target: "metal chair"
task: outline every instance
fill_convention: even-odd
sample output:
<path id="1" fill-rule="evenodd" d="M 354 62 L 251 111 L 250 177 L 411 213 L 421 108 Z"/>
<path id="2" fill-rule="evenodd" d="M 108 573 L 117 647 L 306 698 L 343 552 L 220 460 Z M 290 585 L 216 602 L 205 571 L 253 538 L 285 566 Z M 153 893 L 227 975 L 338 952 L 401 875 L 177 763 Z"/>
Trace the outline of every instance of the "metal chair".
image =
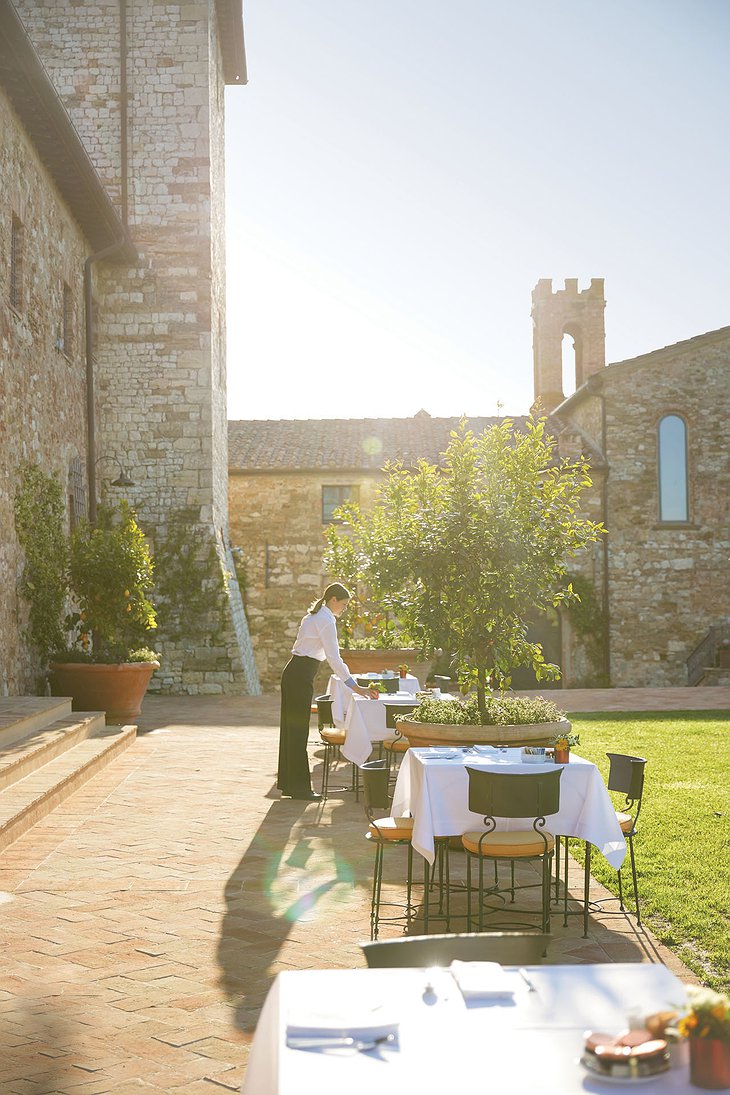
<path id="1" fill-rule="evenodd" d="M 448 966 L 453 960 L 470 961 L 496 961 L 504 965 L 537 965 L 542 963 L 549 938 L 546 934 L 529 932 L 514 932 L 471 933 L 417 936 L 360 944 L 369 968 L 421 967 Z"/>
<path id="2" fill-rule="evenodd" d="M 320 738 L 325 751 L 323 765 L 321 796 L 322 802 L 326 801 L 330 790 L 330 773 L 331 769 L 340 757 L 340 748 L 345 742 L 345 731 L 335 727 L 332 711 L 332 699 L 329 695 L 317 696 L 314 701 L 316 705 Z M 352 764 L 352 788 L 355 792 L 356 801 L 359 797 L 359 787 L 357 766 Z"/>
<path id="3" fill-rule="evenodd" d="M 484 815 L 484 831 L 473 831 L 462 834 L 462 844 L 467 854 L 467 928 L 472 929 L 472 896 L 471 864 L 475 857 L 479 863 L 479 930 L 483 931 L 484 909 L 484 861 L 494 862 L 495 882 L 486 892 L 501 899 L 504 892 L 509 892 L 513 903 L 517 887 L 515 881 L 514 861 L 542 861 L 540 931 L 550 933 L 550 902 L 551 870 L 555 838 L 546 828 L 546 817 L 559 811 L 561 767 L 557 767 L 554 771 L 520 775 L 467 767 L 469 782 L 469 810 Z M 498 830 L 497 818 L 528 818 L 534 819 L 530 830 Z M 498 865 L 504 861 L 510 862 L 510 885 L 503 890 L 499 888 Z M 521 914 L 530 911 L 513 909 L 513 913 Z"/>
<path id="4" fill-rule="evenodd" d="M 381 690 L 386 694 L 396 694 L 399 690 L 399 678 L 395 677 L 382 677 L 378 678 L 356 677 L 357 684 L 363 687 L 368 687 L 376 683 L 383 686 Z"/>
<path id="5" fill-rule="evenodd" d="M 397 775 L 402 757 L 409 748 L 409 742 L 397 728 L 397 721 L 398 717 L 408 714 L 418 706 L 415 702 L 411 705 L 407 703 L 390 703 L 382 700 L 385 710 L 386 728 L 396 731 L 393 736 L 384 740 L 382 744 L 388 768 L 389 779 Z"/>
<path id="6" fill-rule="evenodd" d="M 411 900 L 413 851 L 411 842 L 413 826 L 413 818 L 376 817 L 375 811 L 388 810 L 390 806 L 388 791 L 388 772 L 385 760 L 367 761 L 361 768 L 364 806 L 370 826 L 365 838 L 375 843 L 375 858 L 370 918 L 371 940 L 377 940 L 380 920 L 387 920 L 391 922 L 404 921 L 404 931 L 410 925 L 414 911 Z M 407 845 L 407 889 L 405 913 L 399 916 L 381 917 L 381 894 L 384 848 Z"/>
<path id="7" fill-rule="evenodd" d="M 617 819 L 628 844 L 631 862 L 632 875 L 637 924 L 641 925 L 637 878 L 633 840 L 637 832 L 639 815 L 642 803 L 646 759 L 630 755 L 611 753 L 607 753 L 610 764 L 607 786 L 610 791 L 619 792 L 625 796 L 625 810 L 616 812 Z M 620 910 L 624 912 L 621 868 L 618 872 Z"/>

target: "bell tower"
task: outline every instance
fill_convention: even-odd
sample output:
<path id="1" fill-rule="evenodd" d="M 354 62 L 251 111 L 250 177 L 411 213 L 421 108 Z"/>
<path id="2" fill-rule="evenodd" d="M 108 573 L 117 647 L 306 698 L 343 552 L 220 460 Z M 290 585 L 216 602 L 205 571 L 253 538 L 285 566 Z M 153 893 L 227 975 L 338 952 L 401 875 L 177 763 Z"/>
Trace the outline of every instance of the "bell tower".
<path id="1" fill-rule="evenodd" d="M 578 279 L 565 279 L 564 289 L 553 291 L 551 279 L 540 279 L 532 293 L 533 344 L 534 362 L 534 398 L 540 400 L 545 411 L 551 412 L 566 398 L 563 389 L 562 348 L 563 336 L 567 334 L 572 337 L 575 349 L 576 388 L 583 384 L 588 377 L 605 366 L 604 279 L 593 278 L 588 289 L 578 290 Z"/>

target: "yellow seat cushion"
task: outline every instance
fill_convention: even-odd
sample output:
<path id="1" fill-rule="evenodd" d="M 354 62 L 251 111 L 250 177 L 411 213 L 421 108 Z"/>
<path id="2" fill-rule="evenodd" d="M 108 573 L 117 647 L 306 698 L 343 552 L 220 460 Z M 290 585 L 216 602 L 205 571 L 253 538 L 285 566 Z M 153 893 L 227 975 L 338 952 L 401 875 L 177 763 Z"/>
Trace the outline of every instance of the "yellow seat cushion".
<path id="1" fill-rule="evenodd" d="M 616 811 L 616 816 L 622 832 L 627 833 L 632 830 L 634 821 L 632 815 L 620 811 Z"/>
<path id="2" fill-rule="evenodd" d="M 484 837 L 480 848 L 480 839 L 483 835 L 482 831 L 467 832 L 462 835 L 462 844 L 466 850 L 478 855 L 505 858 L 516 858 L 543 855 L 546 849 L 541 836 L 532 831 L 519 831 L 509 832 L 502 831 L 490 833 Z M 547 850 L 552 851 L 554 847 L 554 836 L 546 831 Z"/>
<path id="3" fill-rule="evenodd" d="M 383 742 L 385 749 L 396 753 L 405 753 L 409 748 L 409 743 L 406 738 L 392 737 Z"/>
<path id="4" fill-rule="evenodd" d="M 323 728 L 320 732 L 321 738 L 326 742 L 332 745 L 339 746 L 343 745 L 345 741 L 345 731 L 340 729 L 333 729 Z"/>
<path id="5" fill-rule="evenodd" d="M 385 817 L 370 824 L 368 835 L 372 838 L 389 841 L 404 840 L 410 840 L 413 832 L 413 818 L 405 817 Z"/>

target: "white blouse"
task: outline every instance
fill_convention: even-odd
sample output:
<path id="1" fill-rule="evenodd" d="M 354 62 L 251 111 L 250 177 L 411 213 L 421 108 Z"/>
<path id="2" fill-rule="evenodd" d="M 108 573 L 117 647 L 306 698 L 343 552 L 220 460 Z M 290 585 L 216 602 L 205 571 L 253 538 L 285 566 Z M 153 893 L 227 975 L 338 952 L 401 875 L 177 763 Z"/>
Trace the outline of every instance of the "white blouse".
<path id="1" fill-rule="evenodd" d="M 335 617 L 327 605 L 323 605 L 316 614 L 306 614 L 302 620 L 292 650 L 292 654 L 309 657 L 322 661 L 327 660 L 332 670 L 342 681 L 347 682 L 351 676 L 349 668 L 340 656 Z"/>

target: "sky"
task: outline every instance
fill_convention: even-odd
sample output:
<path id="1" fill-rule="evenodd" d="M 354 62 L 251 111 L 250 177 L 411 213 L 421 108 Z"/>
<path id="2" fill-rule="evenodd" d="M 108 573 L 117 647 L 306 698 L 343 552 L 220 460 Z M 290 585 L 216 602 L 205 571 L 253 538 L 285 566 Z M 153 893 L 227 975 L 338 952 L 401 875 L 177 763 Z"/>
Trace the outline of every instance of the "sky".
<path id="1" fill-rule="evenodd" d="M 554 290 L 576 276 L 582 289 L 594 277 L 605 277 L 607 362 L 619 361 L 730 324 L 730 1 L 720 0 L 357 0 L 245 0 L 244 17 L 249 83 L 226 90 L 228 403 L 231 419 L 409 417 L 423 408 L 432 416 L 526 414 L 533 400 L 531 292 L 540 277 L 552 278 Z"/>

